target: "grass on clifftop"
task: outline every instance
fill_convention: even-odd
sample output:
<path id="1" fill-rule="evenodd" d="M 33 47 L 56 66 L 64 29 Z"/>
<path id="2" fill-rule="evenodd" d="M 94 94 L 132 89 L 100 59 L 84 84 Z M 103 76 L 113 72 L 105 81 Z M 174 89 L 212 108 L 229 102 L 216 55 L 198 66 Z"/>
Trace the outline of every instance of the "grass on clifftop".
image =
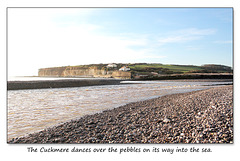
<path id="1" fill-rule="evenodd" d="M 202 68 L 197 66 L 193 66 L 181 65 L 171 65 L 155 64 L 145 64 L 141 65 L 130 65 L 128 66 L 132 69 L 130 70 L 144 70 L 148 68 L 153 68 L 158 69 L 156 68 L 162 69 L 160 68 L 164 69 L 168 69 L 168 70 L 173 72 L 174 73 L 183 73 L 191 71 L 202 70 Z"/>

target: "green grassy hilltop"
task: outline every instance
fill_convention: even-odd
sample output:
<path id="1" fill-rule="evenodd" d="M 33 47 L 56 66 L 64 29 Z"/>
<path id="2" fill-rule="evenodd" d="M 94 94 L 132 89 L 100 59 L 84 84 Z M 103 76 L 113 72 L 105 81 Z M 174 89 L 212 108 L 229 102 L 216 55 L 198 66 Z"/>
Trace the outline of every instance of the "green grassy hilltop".
<path id="1" fill-rule="evenodd" d="M 173 65 L 155 64 L 142 64 L 138 63 L 140 64 L 130 64 L 129 66 L 131 69 L 131 71 L 147 73 L 151 72 L 155 72 L 159 74 L 175 74 L 194 73 L 223 73 L 228 72 L 226 73 L 232 72 L 232 71 L 231 67 L 220 65 L 205 65 L 201 66 L 187 65 Z"/>

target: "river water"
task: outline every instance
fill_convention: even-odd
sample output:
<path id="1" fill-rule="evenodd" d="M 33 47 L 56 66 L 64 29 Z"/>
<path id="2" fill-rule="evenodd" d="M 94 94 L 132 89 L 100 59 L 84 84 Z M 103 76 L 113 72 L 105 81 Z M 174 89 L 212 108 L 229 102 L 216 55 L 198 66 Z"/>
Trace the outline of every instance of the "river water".
<path id="1" fill-rule="evenodd" d="M 84 115 L 100 112 L 107 109 L 111 109 L 128 103 L 133 102 L 154 98 L 165 95 L 179 93 L 187 92 L 209 88 L 213 86 L 206 86 L 204 85 L 220 84 L 227 83 L 225 82 L 200 82 L 156 81 L 147 81 L 133 82 L 130 84 L 123 84 L 126 83 L 130 83 L 125 81 L 120 85 L 91 86 L 87 87 L 65 88 L 43 89 L 19 90 L 12 90 L 8 91 L 8 139 L 15 137 L 25 136 L 24 135 L 42 130 L 45 128 L 57 125 L 64 122 L 79 118 Z"/>

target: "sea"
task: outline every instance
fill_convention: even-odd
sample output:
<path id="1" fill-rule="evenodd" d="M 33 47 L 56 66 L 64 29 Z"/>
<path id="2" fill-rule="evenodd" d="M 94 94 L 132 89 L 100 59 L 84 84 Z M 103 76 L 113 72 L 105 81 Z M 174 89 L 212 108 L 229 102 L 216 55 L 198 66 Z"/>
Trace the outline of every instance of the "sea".
<path id="1" fill-rule="evenodd" d="M 49 127 L 55 126 L 68 121 L 80 118 L 82 116 L 101 112 L 108 109 L 112 109 L 129 103 L 150 99 L 172 94 L 189 92 L 214 87 L 221 84 L 230 84 L 233 82 L 191 81 L 122 81 L 120 85 L 112 85 L 92 86 L 82 87 L 62 88 L 40 89 L 16 90 L 9 90 L 7 93 L 8 100 L 7 110 L 8 116 L 7 120 L 8 130 L 8 140 L 16 137 L 20 137 L 32 133 L 37 132 Z M 69 79 L 69 78 L 23 77 L 10 77 L 7 81 L 13 81 L 48 80 Z M 70 78 L 72 79 L 94 79 L 92 78 Z"/>

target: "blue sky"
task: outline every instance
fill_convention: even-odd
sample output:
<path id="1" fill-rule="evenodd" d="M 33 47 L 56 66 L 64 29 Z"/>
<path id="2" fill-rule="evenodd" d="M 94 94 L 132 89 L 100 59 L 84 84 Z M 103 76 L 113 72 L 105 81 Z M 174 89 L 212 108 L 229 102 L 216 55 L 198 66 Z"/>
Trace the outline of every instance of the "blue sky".
<path id="1" fill-rule="evenodd" d="M 232 8 L 8 8 L 8 66 L 9 75 L 37 75 L 37 70 L 44 67 L 74 65 L 96 63 L 135 63 L 139 62 L 171 64 L 193 65 L 214 64 L 220 64 L 232 66 L 232 43 L 233 38 L 232 23 Z"/>

